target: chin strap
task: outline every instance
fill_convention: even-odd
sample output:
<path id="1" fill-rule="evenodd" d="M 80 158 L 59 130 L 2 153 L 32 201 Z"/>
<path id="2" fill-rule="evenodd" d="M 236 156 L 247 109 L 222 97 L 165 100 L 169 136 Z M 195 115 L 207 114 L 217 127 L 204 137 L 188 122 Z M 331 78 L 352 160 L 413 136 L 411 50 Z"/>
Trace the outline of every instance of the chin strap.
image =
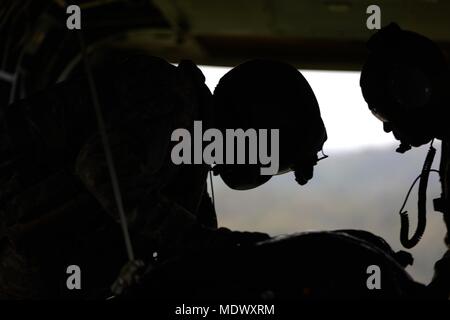
<path id="1" fill-rule="evenodd" d="M 88 57 L 86 47 L 81 30 L 77 30 L 82 57 L 89 86 L 93 105 L 97 119 L 98 127 L 104 149 L 108 169 L 111 180 L 112 187 L 117 209 L 119 214 L 120 222 L 122 228 L 122 232 L 128 257 L 128 262 L 121 270 L 118 278 L 111 287 L 111 291 L 116 295 L 120 294 L 128 287 L 139 280 L 139 275 L 144 268 L 143 262 L 135 259 L 134 252 L 129 233 L 127 222 L 123 205 L 123 200 L 119 185 L 117 174 L 111 149 L 107 133 L 104 119 L 100 105 L 98 93 L 96 89 L 95 83 Z"/>

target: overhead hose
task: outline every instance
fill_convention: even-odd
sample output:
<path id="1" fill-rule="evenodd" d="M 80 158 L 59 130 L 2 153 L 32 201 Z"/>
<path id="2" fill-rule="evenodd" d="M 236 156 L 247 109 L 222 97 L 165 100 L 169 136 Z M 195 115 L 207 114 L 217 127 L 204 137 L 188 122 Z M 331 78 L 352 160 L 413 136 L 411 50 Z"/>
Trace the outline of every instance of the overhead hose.
<path id="1" fill-rule="evenodd" d="M 424 234 L 426 226 L 426 194 L 430 172 L 440 172 L 431 168 L 436 152 L 436 150 L 431 144 L 424 163 L 421 174 L 420 176 L 416 178 L 408 193 L 400 211 L 401 224 L 400 237 L 401 244 L 408 249 L 412 248 L 418 244 Z M 403 211 L 411 191 L 418 179 L 420 179 L 418 194 L 418 216 L 417 227 L 415 232 L 411 239 L 409 239 L 409 219 L 406 211 Z"/>

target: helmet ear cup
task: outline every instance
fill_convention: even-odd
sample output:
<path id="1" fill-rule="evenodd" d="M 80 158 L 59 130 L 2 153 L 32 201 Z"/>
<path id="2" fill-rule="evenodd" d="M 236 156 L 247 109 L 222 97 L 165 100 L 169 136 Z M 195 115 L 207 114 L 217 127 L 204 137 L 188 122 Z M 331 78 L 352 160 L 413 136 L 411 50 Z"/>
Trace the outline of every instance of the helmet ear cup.
<path id="1" fill-rule="evenodd" d="M 412 109 L 422 108 L 429 104 L 432 92 L 432 85 L 430 79 L 427 74 L 420 69 L 416 67 L 401 65 L 393 65 L 389 73 L 388 82 L 388 89 L 394 101 L 398 104 L 402 106 L 405 110 Z"/>

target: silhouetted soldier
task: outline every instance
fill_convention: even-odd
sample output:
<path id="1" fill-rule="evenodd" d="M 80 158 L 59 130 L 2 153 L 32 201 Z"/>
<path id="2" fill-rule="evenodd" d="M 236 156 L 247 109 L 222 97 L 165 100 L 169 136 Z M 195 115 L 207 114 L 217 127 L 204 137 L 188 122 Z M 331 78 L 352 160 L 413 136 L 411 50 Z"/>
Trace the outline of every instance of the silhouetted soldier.
<path id="1" fill-rule="evenodd" d="M 370 53 L 361 73 L 361 86 L 363 95 L 372 113 L 383 122 L 385 132 L 392 132 L 401 143 L 397 151 L 402 153 L 413 147 L 417 147 L 436 139 L 442 140 L 442 155 L 440 167 L 440 174 L 442 185 L 442 197 L 435 200 L 435 209 L 443 213 L 447 228 L 446 245 L 450 246 L 449 232 L 450 224 L 449 190 L 450 184 L 450 128 L 448 118 L 448 111 L 450 104 L 450 73 L 448 64 L 441 51 L 432 41 L 418 34 L 402 30 L 394 23 L 378 31 L 369 41 L 368 46 Z M 419 188 L 419 215 L 417 230 L 410 240 L 408 236 L 408 219 L 406 213 L 402 213 L 402 227 L 401 240 L 403 245 L 408 248 L 412 247 L 419 241 L 425 230 L 426 218 L 426 186 L 435 150 L 431 146 L 424 167 Z M 447 251 L 443 259 L 435 264 L 435 277 L 429 286 L 439 297 L 450 297 L 450 251 Z"/>
<path id="2" fill-rule="evenodd" d="M 261 233 L 233 232 L 225 228 L 218 228 L 215 213 L 206 189 L 207 165 L 174 165 L 169 157 L 172 149 L 171 133 L 178 128 L 192 129 L 195 120 L 201 120 L 205 129 L 214 126 L 215 118 L 222 126 L 237 127 L 241 118 L 251 127 L 280 128 L 282 173 L 292 169 L 296 171 L 297 180 L 303 184 L 311 178 L 317 155 L 326 139 L 326 133 L 314 95 L 305 80 L 295 68 L 283 63 L 261 60 L 240 66 L 219 84 L 220 91 L 214 103 L 200 70 L 191 62 L 183 61 L 176 67 L 159 58 L 132 55 L 125 63 L 94 71 L 112 153 L 122 195 L 127 222 L 138 257 L 150 261 L 155 250 L 159 260 L 180 251 L 241 245 L 267 239 L 267 235 Z M 0 234 L 3 238 L 0 277 L 0 294 L 9 297 L 42 297 L 67 294 L 65 268 L 71 264 L 78 264 L 83 271 L 84 291 L 78 295 L 105 295 L 100 289 L 109 286 L 126 260 L 119 227 L 111 221 L 119 219 L 102 140 L 97 128 L 88 85 L 84 77 L 75 76 L 70 80 L 56 85 L 51 89 L 7 107 L 3 112 L 1 199 L 2 229 Z M 217 173 L 228 178 L 237 189 L 261 184 L 254 170 L 241 170 L 237 166 L 217 167 Z M 213 106 L 217 106 L 218 114 L 214 117 Z M 230 107 L 227 118 L 223 115 Z"/>
<path id="3" fill-rule="evenodd" d="M 308 232 L 275 238 L 249 246 L 243 246 L 196 252 L 180 255 L 155 268 L 122 297 L 182 301 L 188 299 L 192 301 L 257 301 L 319 299 L 366 299 L 395 298 L 399 299 L 423 297 L 424 286 L 413 281 L 404 268 L 411 263 L 411 256 L 402 251 L 395 253 L 384 240 L 366 231 L 354 230 L 339 230 L 327 232 Z M 226 128 L 269 128 L 273 126 L 280 128 L 280 171 L 294 169 L 297 182 L 304 185 L 312 176 L 314 164 L 318 161 L 317 153 L 321 148 L 326 135 L 314 94 L 307 83 L 295 69 L 288 65 L 255 60 L 243 64 L 233 69 L 221 79 L 214 92 L 214 126 L 222 130 Z M 257 187 L 271 178 L 259 174 L 260 165 L 216 165 L 213 170 L 221 176 L 226 184 L 234 189 L 243 190 Z M 367 268 L 373 265 L 379 268 L 382 285 L 377 290 L 371 290 L 367 284 L 368 279 Z"/>

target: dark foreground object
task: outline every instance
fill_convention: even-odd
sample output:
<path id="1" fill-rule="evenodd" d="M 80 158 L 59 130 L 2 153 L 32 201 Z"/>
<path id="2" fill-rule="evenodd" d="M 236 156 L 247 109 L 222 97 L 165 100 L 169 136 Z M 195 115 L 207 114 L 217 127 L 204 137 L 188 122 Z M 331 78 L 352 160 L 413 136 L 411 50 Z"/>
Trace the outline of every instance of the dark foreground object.
<path id="1" fill-rule="evenodd" d="M 305 233 L 266 241 L 254 246 L 217 251 L 196 253 L 172 260 L 157 267 L 148 273 L 139 286 L 131 289 L 121 298 L 130 299 L 140 298 L 145 299 L 157 299 L 177 301 L 230 301 L 243 300 L 274 301 L 312 299 L 399 299 L 432 298 L 426 287 L 413 281 L 398 261 L 400 255 L 393 252 L 383 240 L 367 232 L 348 230 L 346 231 Z M 368 266 L 377 265 L 380 269 L 381 289 L 368 289 L 367 282 L 373 272 L 368 272 Z"/>

